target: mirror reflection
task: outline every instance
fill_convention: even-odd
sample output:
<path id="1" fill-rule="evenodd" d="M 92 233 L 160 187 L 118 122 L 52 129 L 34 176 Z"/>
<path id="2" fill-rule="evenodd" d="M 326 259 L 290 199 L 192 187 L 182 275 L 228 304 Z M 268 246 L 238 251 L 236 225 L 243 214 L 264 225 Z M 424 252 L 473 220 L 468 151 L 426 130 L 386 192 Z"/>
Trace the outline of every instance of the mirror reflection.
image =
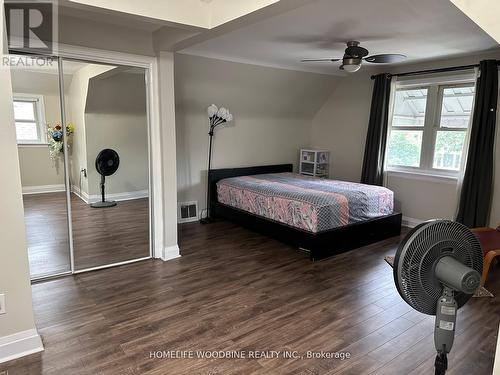
<path id="1" fill-rule="evenodd" d="M 72 227 L 75 270 L 81 270 L 113 264 L 149 256 L 149 172 L 148 129 L 145 70 L 138 68 L 84 63 L 72 61 L 63 61 L 63 71 L 73 72 L 70 79 L 65 75 L 67 119 L 74 129 L 70 144 L 69 159 L 69 169 L 71 184 Z"/>

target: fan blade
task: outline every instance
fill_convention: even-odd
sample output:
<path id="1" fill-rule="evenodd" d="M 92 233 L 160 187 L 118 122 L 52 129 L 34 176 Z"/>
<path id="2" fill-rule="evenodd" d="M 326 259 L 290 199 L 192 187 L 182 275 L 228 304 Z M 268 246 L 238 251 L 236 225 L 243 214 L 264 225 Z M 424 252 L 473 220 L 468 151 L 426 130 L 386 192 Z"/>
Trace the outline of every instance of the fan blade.
<path id="1" fill-rule="evenodd" d="M 400 62 L 406 59 L 407 55 L 397 54 L 382 54 L 378 55 L 375 55 L 367 57 L 364 60 L 371 63 L 395 63 Z"/>
<path id="2" fill-rule="evenodd" d="M 334 62 L 342 60 L 340 59 L 325 58 L 323 59 L 302 59 L 301 62 Z"/>

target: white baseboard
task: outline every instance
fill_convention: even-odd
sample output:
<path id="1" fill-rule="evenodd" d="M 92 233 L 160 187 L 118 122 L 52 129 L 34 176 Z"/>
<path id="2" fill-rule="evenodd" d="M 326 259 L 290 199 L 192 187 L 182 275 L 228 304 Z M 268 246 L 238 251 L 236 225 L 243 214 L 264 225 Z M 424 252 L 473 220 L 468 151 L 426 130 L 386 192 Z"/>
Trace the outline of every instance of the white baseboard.
<path id="1" fill-rule="evenodd" d="M 141 191 L 124 192 L 120 193 L 116 193 L 106 194 L 106 199 L 117 201 L 122 201 L 131 200 L 149 197 L 149 190 L 139 190 Z M 87 204 L 93 203 L 101 201 L 101 195 L 88 195 L 85 191 L 80 191 L 79 187 L 72 185 L 72 192 L 80 198 Z"/>
<path id="2" fill-rule="evenodd" d="M 178 258 L 182 255 L 180 255 L 180 250 L 178 246 L 179 245 L 174 245 L 164 248 L 163 250 L 161 258 L 164 261 L 166 261 Z"/>
<path id="3" fill-rule="evenodd" d="M 178 224 L 190 223 L 199 221 L 199 218 L 197 217 L 191 217 L 193 218 L 182 219 L 178 219 Z"/>
<path id="4" fill-rule="evenodd" d="M 139 190 L 141 191 L 136 191 L 117 193 L 106 194 L 106 199 L 117 201 L 122 201 L 131 200 L 150 197 L 149 196 L 149 191 L 147 190 Z M 91 195 L 89 199 L 90 203 L 98 202 L 101 201 L 101 195 Z"/>
<path id="5" fill-rule="evenodd" d="M 404 216 L 402 218 L 402 225 L 411 228 L 413 228 L 420 224 L 424 222 L 424 220 L 412 218 Z"/>
<path id="6" fill-rule="evenodd" d="M 22 191 L 23 195 L 26 194 L 40 194 L 47 193 L 60 192 L 64 192 L 65 190 L 65 185 L 63 184 L 55 184 L 51 185 L 29 186 L 24 186 L 22 187 Z"/>
<path id="7" fill-rule="evenodd" d="M 79 187 L 75 185 L 72 185 L 71 188 L 71 192 L 73 193 L 86 203 L 88 204 L 89 202 L 89 198 L 88 194 L 83 191 L 81 191 Z"/>
<path id="8" fill-rule="evenodd" d="M 22 331 L 8 336 L 0 337 L 0 363 L 9 361 L 31 354 L 37 353 L 43 351 L 44 349 L 42 341 L 36 329 L 29 329 L 31 330 Z"/>

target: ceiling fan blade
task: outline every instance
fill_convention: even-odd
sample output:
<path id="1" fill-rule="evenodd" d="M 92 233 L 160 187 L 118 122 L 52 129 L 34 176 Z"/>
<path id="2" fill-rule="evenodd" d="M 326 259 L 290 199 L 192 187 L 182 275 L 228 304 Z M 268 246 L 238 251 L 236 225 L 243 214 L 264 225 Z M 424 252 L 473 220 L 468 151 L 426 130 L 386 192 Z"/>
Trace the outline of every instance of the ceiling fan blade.
<path id="1" fill-rule="evenodd" d="M 325 58 L 323 59 L 302 59 L 301 62 L 334 62 L 339 61 L 342 59 Z"/>
<path id="2" fill-rule="evenodd" d="M 374 55 L 364 58 L 365 61 L 372 63 L 395 63 L 403 61 L 408 57 L 406 55 L 398 54 L 381 54 L 379 55 Z"/>

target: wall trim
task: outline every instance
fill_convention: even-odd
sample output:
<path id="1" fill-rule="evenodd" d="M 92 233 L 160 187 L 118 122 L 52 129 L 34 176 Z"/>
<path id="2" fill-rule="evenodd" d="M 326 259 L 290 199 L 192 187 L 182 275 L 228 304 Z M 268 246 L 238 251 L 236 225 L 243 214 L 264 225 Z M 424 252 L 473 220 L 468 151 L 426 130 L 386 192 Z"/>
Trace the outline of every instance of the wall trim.
<path id="1" fill-rule="evenodd" d="M 149 198 L 149 190 L 147 189 L 145 190 L 134 191 L 128 192 L 116 193 L 106 194 L 106 198 L 110 200 L 121 201 L 131 200 L 143 198 Z M 85 192 L 80 190 L 78 186 L 72 185 L 71 191 L 81 199 L 87 204 L 97 202 L 101 200 L 101 195 L 89 195 Z"/>
<path id="2" fill-rule="evenodd" d="M 37 148 L 48 147 L 48 143 L 17 143 L 17 147 L 20 148 Z"/>
<path id="3" fill-rule="evenodd" d="M 121 201 L 131 200 L 143 198 L 148 198 L 149 196 L 149 190 L 144 190 L 127 192 L 117 193 L 106 194 L 106 198 L 110 200 Z M 99 195 L 91 195 L 90 198 L 90 203 L 92 203 L 97 202 L 101 200 L 101 196 Z"/>
<path id="4" fill-rule="evenodd" d="M 11 335 L 0 337 L 0 363 L 9 361 L 28 355 L 40 352 L 44 350 L 42 341 L 36 329 L 29 329 L 31 330 L 22 331 Z"/>
<path id="5" fill-rule="evenodd" d="M 75 185 L 72 185 L 71 188 L 71 192 L 77 196 L 83 201 L 88 204 L 89 202 L 89 198 L 88 194 L 83 191 L 81 191 L 79 187 Z"/>
<path id="6" fill-rule="evenodd" d="M 65 190 L 65 185 L 63 184 L 52 184 L 54 185 L 50 185 L 28 186 L 24 186 L 22 187 L 22 191 L 23 195 L 26 194 L 40 194 L 47 193 L 60 192 L 64 192 Z"/>
<path id="7" fill-rule="evenodd" d="M 411 228 L 413 228 L 422 223 L 426 221 L 424 220 L 414 218 L 406 217 L 408 216 L 403 216 L 402 219 L 402 225 Z"/>
<path id="8" fill-rule="evenodd" d="M 193 218 L 182 219 L 178 218 L 177 223 L 179 224 L 183 224 L 197 222 L 200 220 L 198 217 L 191 217 Z"/>
<path id="9" fill-rule="evenodd" d="M 180 252 L 178 245 L 172 245 L 174 246 L 169 246 L 164 248 L 163 253 L 161 257 L 161 260 L 166 261 L 174 259 L 181 257 Z"/>

